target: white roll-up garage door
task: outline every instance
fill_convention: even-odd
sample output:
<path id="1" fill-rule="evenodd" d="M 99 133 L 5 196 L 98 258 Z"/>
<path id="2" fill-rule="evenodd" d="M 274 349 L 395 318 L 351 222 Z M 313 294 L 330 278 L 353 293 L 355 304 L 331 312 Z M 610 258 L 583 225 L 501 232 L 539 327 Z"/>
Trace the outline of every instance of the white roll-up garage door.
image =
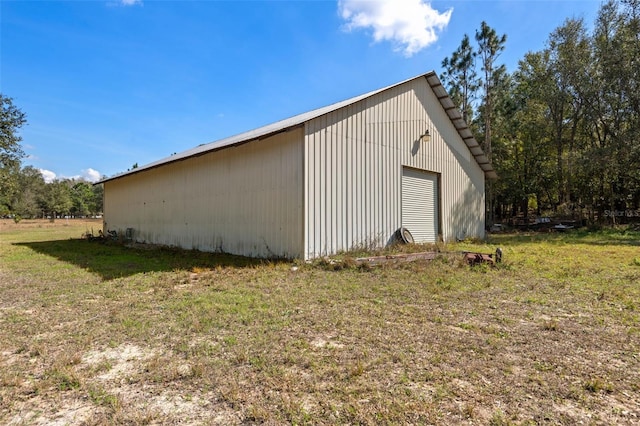
<path id="1" fill-rule="evenodd" d="M 437 174 L 415 169 L 404 167 L 402 178 L 402 226 L 410 231 L 416 243 L 432 243 L 437 241 L 438 231 L 438 178 Z"/>

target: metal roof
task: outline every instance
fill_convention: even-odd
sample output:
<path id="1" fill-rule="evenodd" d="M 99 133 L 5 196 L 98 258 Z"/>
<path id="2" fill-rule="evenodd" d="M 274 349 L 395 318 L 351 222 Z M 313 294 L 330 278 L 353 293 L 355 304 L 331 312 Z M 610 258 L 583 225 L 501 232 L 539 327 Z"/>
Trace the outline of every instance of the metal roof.
<path id="1" fill-rule="evenodd" d="M 202 145 L 196 147 L 110 177 L 100 180 L 96 184 L 102 183 L 182 160 L 192 157 L 223 149 L 232 146 L 250 142 L 268 137 L 302 125 L 308 121 L 350 105 L 390 89 L 419 78 L 425 78 L 463 140 L 488 178 L 497 178 L 497 175 L 492 167 L 490 162 L 473 136 L 461 113 L 454 104 L 435 72 L 432 71 L 380 89 L 298 115 L 252 130 Z"/>

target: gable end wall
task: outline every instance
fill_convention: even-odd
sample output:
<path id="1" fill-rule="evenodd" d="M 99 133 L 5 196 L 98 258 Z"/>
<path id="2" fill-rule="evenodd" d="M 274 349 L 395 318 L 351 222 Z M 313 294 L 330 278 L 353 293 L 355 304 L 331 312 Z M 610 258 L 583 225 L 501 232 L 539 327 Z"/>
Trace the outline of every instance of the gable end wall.
<path id="1" fill-rule="evenodd" d="M 304 231 L 306 259 L 354 249 L 383 247 L 393 241 L 393 235 L 401 225 L 401 187 L 402 167 L 406 166 L 439 174 L 440 194 L 440 234 L 447 241 L 465 237 L 484 237 L 484 174 L 469 151 L 424 78 L 418 78 L 346 107 L 309 121 L 305 124 L 304 164 L 305 218 Z M 418 139 L 428 128 L 432 140 L 426 144 Z"/>

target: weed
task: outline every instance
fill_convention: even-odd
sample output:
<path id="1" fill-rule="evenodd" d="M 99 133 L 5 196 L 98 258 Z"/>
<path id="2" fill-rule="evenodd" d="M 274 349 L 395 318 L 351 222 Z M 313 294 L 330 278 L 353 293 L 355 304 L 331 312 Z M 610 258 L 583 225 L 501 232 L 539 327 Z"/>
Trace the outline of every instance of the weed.
<path id="1" fill-rule="evenodd" d="M 47 373 L 48 379 L 61 391 L 67 391 L 77 389 L 79 389 L 81 385 L 80 377 L 74 372 L 70 370 L 65 368 L 66 369 L 55 369 Z"/>
<path id="2" fill-rule="evenodd" d="M 121 402 L 117 396 L 109 393 L 101 387 L 95 386 L 90 386 L 88 390 L 88 395 L 91 401 L 96 405 L 106 407 L 116 412 L 121 406 Z"/>
<path id="3" fill-rule="evenodd" d="M 356 363 L 349 368 L 348 375 L 349 378 L 353 378 L 358 377 L 363 375 L 365 371 L 365 367 L 363 362 L 359 359 Z"/>
<path id="4" fill-rule="evenodd" d="M 489 425 L 492 426 L 505 426 L 510 424 L 505 413 L 501 410 L 499 409 L 494 411 L 489 421 Z"/>
<path id="5" fill-rule="evenodd" d="M 550 371 L 554 370 L 555 367 L 551 364 L 543 361 L 538 361 L 534 362 L 533 366 L 537 371 L 544 372 Z"/>
<path id="6" fill-rule="evenodd" d="M 558 331 L 559 329 L 559 325 L 556 319 L 549 319 L 549 320 L 545 320 L 542 325 L 542 329 L 546 331 Z"/>
<path id="7" fill-rule="evenodd" d="M 0 374 L 0 386 L 8 388 L 11 387 L 17 387 L 22 384 L 23 380 L 19 373 L 14 371 L 9 371 L 3 370 Z"/>
<path id="8" fill-rule="evenodd" d="M 461 328 L 461 329 L 469 331 L 477 329 L 475 325 L 463 322 L 457 324 L 457 327 Z"/>
<path id="9" fill-rule="evenodd" d="M 594 393 L 603 392 L 607 393 L 611 393 L 615 390 L 612 384 L 598 377 L 594 377 L 586 381 L 583 386 L 585 390 Z"/>

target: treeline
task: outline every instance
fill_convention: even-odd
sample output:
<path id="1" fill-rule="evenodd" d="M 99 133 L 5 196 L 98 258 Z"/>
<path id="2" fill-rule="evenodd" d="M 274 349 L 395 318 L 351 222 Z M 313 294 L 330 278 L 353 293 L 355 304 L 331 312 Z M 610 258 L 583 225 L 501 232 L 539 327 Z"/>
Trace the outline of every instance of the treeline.
<path id="1" fill-rule="evenodd" d="M 47 183 L 39 170 L 30 166 L 22 167 L 21 161 L 25 154 L 20 144 L 21 140 L 19 130 L 26 122 L 26 115 L 17 107 L 13 103 L 12 99 L 0 93 L 0 217 L 11 217 L 18 221 L 23 218 L 29 218 L 48 217 L 54 219 L 61 216 L 94 216 L 100 214 L 103 209 L 103 185 L 94 185 L 81 179 L 62 179 Z"/>
<path id="2" fill-rule="evenodd" d="M 623 211 L 637 212 L 640 202 L 640 0 L 611 0 L 601 6 L 591 31 L 582 19 L 570 18 L 550 34 L 543 50 L 526 54 L 515 72 L 509 73 L 498 61 L 506 43 L 506 36 L 500 36 L 484 22 L 475 34 L 475 46 L 468 35 L 464 37 L 459 48 L 442 63 L 444 71 L 442 77 L 452 97 L 458 104 L 497 171 L 499 179 L 487 184 L 487 222 L 491 222 L 519 216 L 526 218 L 529 214 L 568 216 L 602 222 L 613 220 Z"/>
<path id="3" fill-rule="evenodd" d="M 41 172 L 30 166 L 22 168 L 14 167 L 13 171 L 4 175 L 2 191 L 0 193 L 0 217 L 12 217 L 17 221 L 23 218 L 39 218 L 48 217 L 53 219 L 66 216 L 83 217 L 99 215 L 102 211 L 103 195 L 103 187 L 80 179 L 64 179 L 46 183 Z"/>

